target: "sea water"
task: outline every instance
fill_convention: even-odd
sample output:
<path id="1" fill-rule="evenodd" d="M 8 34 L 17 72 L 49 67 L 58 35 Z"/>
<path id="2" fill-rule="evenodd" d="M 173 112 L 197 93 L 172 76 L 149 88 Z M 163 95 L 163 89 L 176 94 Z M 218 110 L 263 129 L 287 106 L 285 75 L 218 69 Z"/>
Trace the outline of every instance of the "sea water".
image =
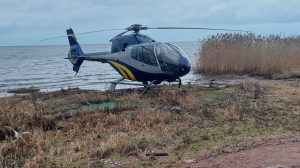
<path id="1" fill-rule="evenodd" d="M 79 72 L 75 77 L 75 73 L 72 69 L 72 64 L 66 59 L 69 49 L 69 45 L 54 45 L 52 46 L 0 46 L 0 62 L 1 66 L 0 71 L 0 97 L 9 96 L 8 91 L 13 89 L 34 87 L 38 88 L 42 92 L 48 92 L 63 89 L 74 88 L 100 90 L 108 90 L 111 82 L 122 77 L 108 64 L 104 64 L 100 62 L 96 62 L 84 61 L 80 68 Z M 182 82 L 185 83 L 196 81 L 202 77 L 193 73 L 199 56 L 199 50 L 200 42 L 178 42 L 176 43 L 172 43 L 183 49 L 186 53 L 192 67 L 191 72 L 182 78 Z M 82 50 L 86 53 L 95 52 L 110 51 L 111 44 L 100 44 L 98 45 L 81 45 Z M 134 86 L 117 85 L 117 88 L 125 88 L 132 87 Z"/>

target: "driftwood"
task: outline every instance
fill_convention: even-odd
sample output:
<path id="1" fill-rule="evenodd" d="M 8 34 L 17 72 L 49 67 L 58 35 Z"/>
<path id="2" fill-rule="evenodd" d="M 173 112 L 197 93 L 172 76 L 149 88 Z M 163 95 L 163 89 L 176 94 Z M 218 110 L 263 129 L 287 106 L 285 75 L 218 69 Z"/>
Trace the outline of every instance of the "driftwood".
<path id="1" fill-rule="evenodd" d="M 157 153 L 153 152 L 155 153 L 146 153 L 146 156 L 168 156 L 168 153 Z"/>

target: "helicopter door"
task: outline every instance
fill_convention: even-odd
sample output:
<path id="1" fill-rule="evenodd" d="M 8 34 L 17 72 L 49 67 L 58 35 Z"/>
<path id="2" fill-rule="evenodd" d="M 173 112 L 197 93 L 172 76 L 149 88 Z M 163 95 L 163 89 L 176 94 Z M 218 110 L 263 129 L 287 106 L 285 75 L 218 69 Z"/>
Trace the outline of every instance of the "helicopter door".
<path id="1" fill-rule="evenodd" d="M 144 69 L 146 71 L 151 71 L 151 73 L 154 69 L 155 73 L 157 71 L 158 63 L 156 57 L 154 53 L 154 46 L 152 45 L 147 45 L 143 46 L 133 47 L 131 50 L 131 57 L 136 61 L 135 65 L 136 64 L 142 69 L 140 70 Z"/>
<path id="2" fill-rule="evenodd" d="M 145 46 L 140 46 L 137 48 L 137 52 L 138 60 L 143 64 L 141 64 L 142 66 L 149 65 L 154 66 L 158 66 L 156 58 L 154 52 L 154 46 L 152 45 L 147 45 Z"/>

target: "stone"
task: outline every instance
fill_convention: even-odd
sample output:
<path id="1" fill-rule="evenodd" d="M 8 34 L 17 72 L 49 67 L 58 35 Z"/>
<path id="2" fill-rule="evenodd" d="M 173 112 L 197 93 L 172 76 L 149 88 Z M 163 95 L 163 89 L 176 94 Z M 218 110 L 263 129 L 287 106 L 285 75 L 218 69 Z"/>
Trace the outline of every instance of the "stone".
<path id="1" fill-rule="evenodd" d="M 179 107 L 172 107 L 170 111 L 173 112 L 177 113 L 178 114 L 183 110 Z"/>

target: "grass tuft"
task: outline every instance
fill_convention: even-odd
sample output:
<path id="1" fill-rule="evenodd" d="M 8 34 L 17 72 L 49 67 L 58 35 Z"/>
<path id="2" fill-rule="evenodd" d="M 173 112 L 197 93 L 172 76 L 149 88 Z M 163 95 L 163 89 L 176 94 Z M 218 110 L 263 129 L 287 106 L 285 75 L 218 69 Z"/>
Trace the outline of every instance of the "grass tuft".
<path id="1" fill-rule="evenodd" d="M 214 88 L 206 88 L 196 85 L 183 86 L 179 88 L 171 85 L 151 89 L 143 96 L 138 95 L 136 91 L 126 94 L 110 94 L 91 91 L 73 90 L 66 90 L 62 92 L 40 93 L 32 93 L 28 95 L 0 98 L 0 164 L 4 167 L 53 167 L 81 167 L 92 166 L 105 167 L 104 162 L 109 159 L 119 162 L 124 167 L 143 167 L 147 166 L 162 167 L 166 162 L 162 161 L 165 157 L 158 158 L 150 163 L 142 154 L 160 151 L 166 152 L 170 157 L 174 156 L 178 158 L 189 157 L 202 150 L 218 152 L 233 147 L 238 144 L 253 143 L 262 139 L 266 136 L 277 136 L 283 133 L 300 133 L 299 100 L 300 91 L 298 85 L 264 85 L 251 80 L 247 80 L 236 85 L 222 89 Z M 31 139 L 14 138 L 12 133 L 14 129 L 20 132 L 29 132 L 33 135 Z M 94 106 L 102 105 L 108 102 L 118 102 L 111 108 L 94 108 Z M 172 107 L 178 107 L 179 113 L 172 111 Z"/>

